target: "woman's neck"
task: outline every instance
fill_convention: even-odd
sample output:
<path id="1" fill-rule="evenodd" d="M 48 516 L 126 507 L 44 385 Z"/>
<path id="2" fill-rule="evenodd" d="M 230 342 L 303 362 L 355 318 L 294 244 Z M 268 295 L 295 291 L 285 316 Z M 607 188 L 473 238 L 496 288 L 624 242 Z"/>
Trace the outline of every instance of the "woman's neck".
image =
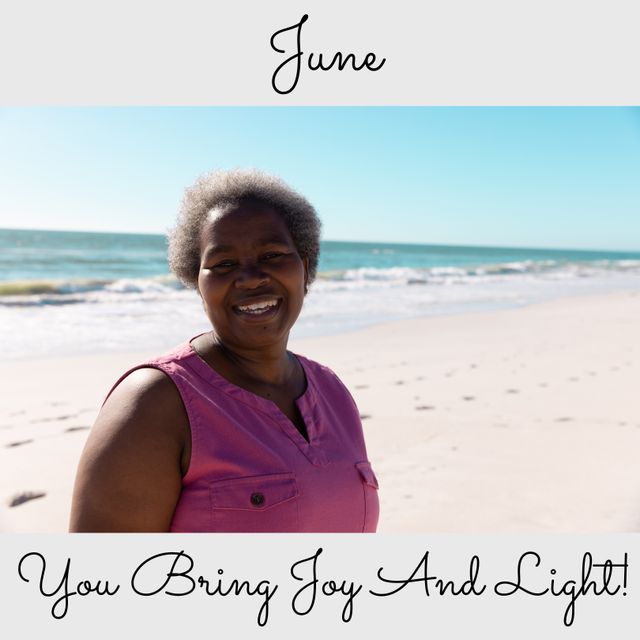
<path id="1" fill-rule="evenodd" d="M 224 342 L 211 331 L 211 351 L 215 362 L 231 369 L 238 375 L 250 380 L 271 385 L 281 385 L 287 382 L 296 370 L 296 363 L 287 351 L 287 339 L 277 344 L 261 347 L 257 349 L 242 349 Z"/>

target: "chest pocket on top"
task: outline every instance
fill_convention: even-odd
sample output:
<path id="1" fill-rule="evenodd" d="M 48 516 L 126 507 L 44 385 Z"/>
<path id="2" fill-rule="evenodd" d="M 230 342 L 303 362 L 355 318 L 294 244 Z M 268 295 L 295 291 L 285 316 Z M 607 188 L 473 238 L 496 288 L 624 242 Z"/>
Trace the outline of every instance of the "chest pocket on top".
<path id="1" fill-rule="evenodd" d="M 377 526 L 379 515 L 378 481 L 369 462 L 360 462 L 355 464 L 360 474 L 363 486 L 365 505 L 365 515 L 364 519 L 363 532 L 375 532 Z"/>
<path id="2" fill-rule="evenodd" d="M 214 482 L 210 484 L 213 530 L 219 532 L 294 532 L 299 530 L 298 511 L 298 489 L 293 472 L 234 478 Z"/>

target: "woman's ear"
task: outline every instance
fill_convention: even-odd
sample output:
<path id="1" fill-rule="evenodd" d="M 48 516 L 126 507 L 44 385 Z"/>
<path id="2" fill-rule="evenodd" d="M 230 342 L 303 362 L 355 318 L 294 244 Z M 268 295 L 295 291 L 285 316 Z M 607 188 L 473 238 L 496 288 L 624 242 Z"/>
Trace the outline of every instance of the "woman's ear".
<path id="1" fill-rule="evenodd" d="M 308 271 L 308 257 L 304 257 L 303 259 L 304 273 L 304 291 L 305 295 L 307 294 L 308 290 L 308 278 L 309 280 Z"/>

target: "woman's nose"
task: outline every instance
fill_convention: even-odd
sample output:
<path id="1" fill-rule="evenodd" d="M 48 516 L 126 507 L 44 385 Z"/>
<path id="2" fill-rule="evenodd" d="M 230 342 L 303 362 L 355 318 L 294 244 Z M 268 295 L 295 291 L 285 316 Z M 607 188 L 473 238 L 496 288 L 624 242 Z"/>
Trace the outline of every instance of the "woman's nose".
<path id="1" fill-rule="evenodd" d="M 235 282 L 235 287 L 246 289 L 256 289 L 268 283 L 269 277 L 261 268 L 259 264 L 248 264 L 243 266 L 238 270 Z"/>

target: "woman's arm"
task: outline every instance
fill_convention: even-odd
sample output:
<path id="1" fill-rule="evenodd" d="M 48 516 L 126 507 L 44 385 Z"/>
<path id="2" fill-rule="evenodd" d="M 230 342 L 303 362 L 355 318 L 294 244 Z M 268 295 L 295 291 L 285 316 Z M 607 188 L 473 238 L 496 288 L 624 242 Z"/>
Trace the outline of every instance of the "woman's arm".
<path id="1" fill-rule="evenodd" d="M 70 532 L 157 532 L 168 531 L 181 488 L 181 478 L 188 462 L 184 455 L 190 451 L 190 434 L 188 418 L 178 391 L 173 382 L 161 371 L 144 367 L 133 372 L 116 387 L 103 406 L 92 429 L 81 457 L 75 483 L 70 522 Z"/>

